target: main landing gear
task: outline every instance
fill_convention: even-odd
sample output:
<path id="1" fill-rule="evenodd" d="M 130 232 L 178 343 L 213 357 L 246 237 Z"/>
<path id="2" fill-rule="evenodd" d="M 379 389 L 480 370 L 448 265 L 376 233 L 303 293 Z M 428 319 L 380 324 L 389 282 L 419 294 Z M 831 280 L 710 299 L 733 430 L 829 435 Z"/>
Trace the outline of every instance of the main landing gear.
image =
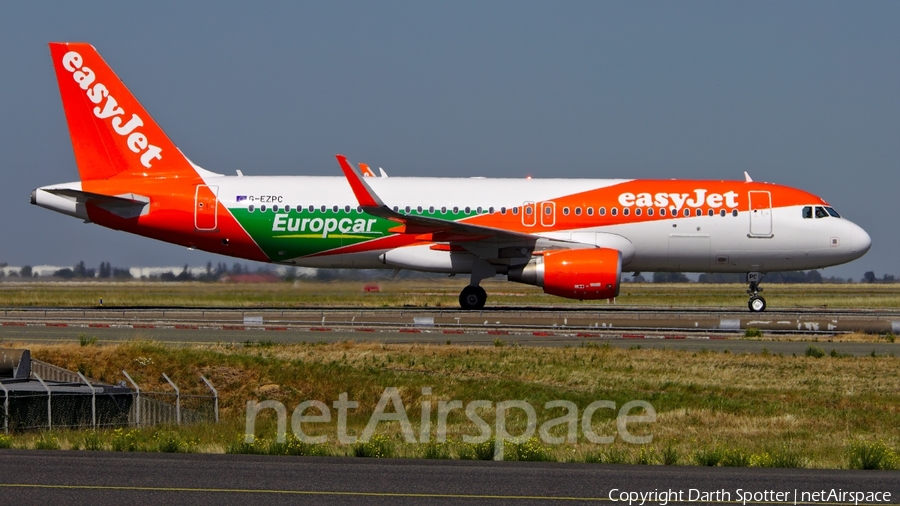
<path id="1" fill-rule="evenodd" d="M 764 273 L 754 272 L 749 272 L 747 275 L 747 281 L 749 284 L 749 288 L 747 292 L 750 296 L 748 303 L 749 310 L 752 312 L 763 312 L 766 308 L 766 302 L 764 298 L 758 295 L 763 289 L 759 285 L 765 275 Z"/>
<path id="2" fill-rule="evenodd" d="M 482 309 L 485 305 L 487 297 L 486 291 L 478 284 L 483 280 L 494 276 L 497 272 L 494 266 L 480 259 L 475 259 L 473 263 L 469 285 L 464 288 L 460 294 L 459 299 L 460 307 L 464 310 L 477 310 Z"/>
<path id="3" fill-rule="evenodd" d="M 485 290 L 479 286 L 470 286 L 465 287 L 460 294 L 459 299 L 460 307 L 465 310 L 473 310 L 482 309 L 486 303 L 487 295 Z"/>

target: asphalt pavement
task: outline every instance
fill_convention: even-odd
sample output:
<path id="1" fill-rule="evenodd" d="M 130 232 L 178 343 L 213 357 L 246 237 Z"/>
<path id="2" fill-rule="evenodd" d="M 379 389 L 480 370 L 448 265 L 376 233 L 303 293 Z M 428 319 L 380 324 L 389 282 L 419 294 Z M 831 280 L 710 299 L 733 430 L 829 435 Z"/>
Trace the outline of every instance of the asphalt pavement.
<path id="1" fill-rule="evenodd" d="M 218 505 L 275 504 L 429 504 L 450 505 L 489 504 L 587 504 L 596 503 L 645 504 L 884 504 L 900 502 L 900 471 L 778 469 L 671 466 L 637 466 L 594 464 L 312 457 L 282 457 L 242 455 L 133 453 L 66 451 L 0 450 L 0 505 L 53 504 Z"/>

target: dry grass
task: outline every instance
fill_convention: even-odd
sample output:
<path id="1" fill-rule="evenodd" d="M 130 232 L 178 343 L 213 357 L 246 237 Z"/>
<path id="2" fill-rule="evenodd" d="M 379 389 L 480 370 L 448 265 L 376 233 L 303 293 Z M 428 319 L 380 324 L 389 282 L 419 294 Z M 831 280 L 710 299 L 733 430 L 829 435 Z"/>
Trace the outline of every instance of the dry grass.
<path id="1" fill-rule="evenodd" d="M 404 306 L 458 308 L 458 292 L 467 282 L 462 278 L 431 278 L 414 280 L 384 280 L 377 283 L 381 290 L 376 293 L 363 293 L 363 286 L 370 283 L 344 281 L 328 282 L 306 281 L 250 284 L 188 282 L 184 283 L 135 281 L 128 282 L 100 281 L 74 282 L 0 282 L 0 299 L 5 307 L 40 306 L 96 306 L 102 297 L 105 306 L 319 307 L 327 306 L 361 307 L 400 307 Z M 780 285 L 765 285 L 765 294 L 770 308 L 900 308 L 900 284 L 824 284 Z M 647 307 L 697 307 L 746 309 L 746 286 L 738 284 L 641 284 L 625 283 L 615 303 L 620 306 Z M 543 294 L 540 288 L 497 280 L 487 280 L 483 284 L 489 295 L 489 305 L 502 306 L 550 305 L 579 307 L 608 306 L 606 301 L 573 301 Z"/>
<path id="2" fill-rule="evenodd" d="M 760 460 L 765 455 L 799 454 L 810 467 L 847 467 L 847 448 L 856 441 L 885 440 L 892 448 L 900 448 L 900 357 L 872 357 L 822 358 L 640 349 L 628 350 L 598 346 L 567 348 L 470 347 L 447 345 L 385 345 L 374 343 L 302 344 L 245 347 L 228 345 L 176 348 L 148 342 L 83 347 L 75 345 L 32 345 L 32 356 L 112 383 L 121 380 L 121 369 L 127 369 L 147 390 L 166 389 L 160 373 L 167 372 L 188 394 L 205 392 L 197 377 L 203 373 L 220 389 L 223 423 L 217 430 L 193 429 L 184 438 L 197 440 L 195 451 L 222 451 L 240 437 L 246 400 L 276 399 L 291 409 L 303 400 L 316 399 L 330 403 L 343 391 L 360 402 L 360 409 L 350 415 L 350 428 L 360 433 L 385 387 L 398 386 L 414 426 L 422 405 L 421 387 L 433 387 L 432 400 L 526 400 L 536 407 L 541 422 L 562 414 L 542 409 L 545 402 L 555 399 L 570 400 L 582 408 L 594 400 L 613 400 L 619 406 L 634 398 L 649 401 L 658 412 L 658 421 L 649 428 L 654 442 L 644 449 L 618 441 L 611 447 L 593 445 L 580 438 L 578 443 L 549 446 L 546 451 L 554 460 L 613 461 L 660 460 L 666 450 L 678 455 L 680 463 L 690 463 L 697 452 L 718 448 Z M 458 441 L 462 434 L 475 434 L 472 424 L 462 416 L 449 419 L 452 442 L 446 450 L 452 456 L 464 456 L 470 449 Z M 402 444 L 396 422 L 380 425 L 379 432 L 393 438 L 399 456 L 423 456 L 427 446 Z M 597 433 L 614 434 L 614 420 L 597 416 Z M 354 449 L 332 443 L 325 454 L 350 454 Z M 260 434 L 271 432 L 273 427 L 261 424 Z M 323 432 L 334 436 L 334 427 Z M 491 412 L 484 416 L 491 423 Z"/>

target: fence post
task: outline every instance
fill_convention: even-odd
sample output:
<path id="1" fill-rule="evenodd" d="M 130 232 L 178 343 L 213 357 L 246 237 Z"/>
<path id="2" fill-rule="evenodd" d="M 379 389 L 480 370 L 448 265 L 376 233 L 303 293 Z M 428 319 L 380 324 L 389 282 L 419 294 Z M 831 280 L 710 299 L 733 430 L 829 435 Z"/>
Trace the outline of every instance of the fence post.
<path id="1" fill-rule="evenodd" d="M 180 391 L 178 387 L 174 383 L 164 372 L 162 375 L 173 388 L 176 393 L 176 417 L 177 425 L 181 426 L 181 420 L 180 397 Z"/>
<path id="2" fill-rule="evenodd" d="M 4 393 L 4 433 L 8 434 L 9 430 L 8 426 L 9 414 L 9 393 L 6 387 L 0 381 L 0 389 L 2 389 Z"/>
<path id="3" fill-rule="evenodd" d="M 209 381 L 205 377 L 201 375 L 201 378 L 208 388 L 213 392 L 214 396 L 214 400 L 215 422 L 218 423 L 219 421 L 219 415 L 218 396 L 218 392 Z"/>
<path id="4" fill-rule="evenodd" d="M 139 427 L 141 423 L 140 412 L 140 389 L 136 382 L 135 382 L 125 370 L 122 370 L 122 372 L 134 388 L 136 392 L 135 409 L 135 425 Z"/>
<path id="5" fill-rule="evenodd" d="M 95 431 L 97 427 L 96 410 L 96 393 L 95 389 L 89 382 L 81 372 L 77 372 L 77 374 L 84 382 L 90 389 L 92 393 L 92 426 Z"/>
<path id="6" fill-rule="evenodd" d="M 48 413 L 48 430 L 52 430 L 52 409 L 51 404 L 52 396 L 51 391 L 43 380 L 37 373 L 34 372 L 32 373 L 35 377 L 42 385 L 47 391 L 48 397 L 47 407 Z"/>

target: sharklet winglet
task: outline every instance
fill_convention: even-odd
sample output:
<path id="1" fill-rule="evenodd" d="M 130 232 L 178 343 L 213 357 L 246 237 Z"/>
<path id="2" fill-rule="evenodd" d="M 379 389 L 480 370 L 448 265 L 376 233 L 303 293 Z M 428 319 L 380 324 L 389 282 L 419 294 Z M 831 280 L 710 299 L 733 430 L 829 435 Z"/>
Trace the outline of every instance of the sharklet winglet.
<path id="1" fill-rule="evenodd" d="M 361 175 L 353 168 L 344 155 L 337 154 L 336 157 L 349 184 L 360 206 L 364 208 L 376 208 L 384 207 L 384 203 L 365 181 Z"/>

